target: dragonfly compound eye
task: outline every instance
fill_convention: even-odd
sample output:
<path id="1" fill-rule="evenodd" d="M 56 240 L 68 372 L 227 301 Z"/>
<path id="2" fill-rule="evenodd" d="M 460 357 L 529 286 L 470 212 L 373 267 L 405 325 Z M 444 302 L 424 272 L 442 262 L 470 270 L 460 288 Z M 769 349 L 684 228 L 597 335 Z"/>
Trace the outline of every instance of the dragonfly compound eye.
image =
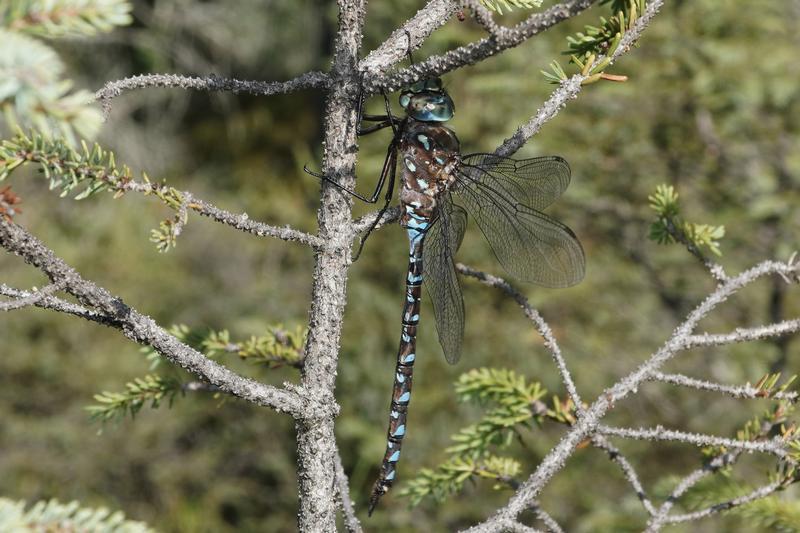
<path id="1" fill-rule="evenodd" d="M 454 105 L 449 96 L 445 93 L 425 92 L 421 94 L 411 96 L 409 100 L 408 105 L 404 106 L 408 114 L 415 120 L 427 122 L 444 122 L 449 120 L 453 117 L 454 111 Z"/>

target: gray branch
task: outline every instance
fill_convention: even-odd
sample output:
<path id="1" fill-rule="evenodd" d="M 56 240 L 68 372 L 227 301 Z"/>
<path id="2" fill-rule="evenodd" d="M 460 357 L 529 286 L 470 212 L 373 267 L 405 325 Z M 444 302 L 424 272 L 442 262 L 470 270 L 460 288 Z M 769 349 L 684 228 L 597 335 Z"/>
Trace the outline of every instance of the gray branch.
<path id="1" fill-rule="evenodd" d="M 667 499 L 658 510 L 648 523 L 646 533 L 654 533 L 660 530 L 668 516 L 670 511 L 679 498 L 700 481 L 708 476 L 733 463 L 738 459 L 741 454 L 741 450 L 732 450 L 716 457 L 707 464 L 686 476 L 680 481 Z"/>
<path id="2" fill-rule="evenodd" d="M 664 523 L 672 524 L 699 520 L 729 509 L 743 505 L 759 499 L 764 498 L 784 488 L 783 483 L 779 480 L 756 489 L 746 495 L 713 505 L 701 511 L 666 517 Z M 659 531 L 656 529 L 649 529 L 646 531 Z"/>
<path id="3" fill-rule="evenodd" d="M 154 74 L 140 75 L 109 82 L 95 93 L 95 97 L 101 104 L 106 115 L 110 112 L 112 100 L 125 92 L 138 89 L 157 87 L 178 88 L 186 90 L 200 90 L 216 92 L 230 92 L 237 93 L 242 92 L 262 96 L 287 93 L 302 89 L 325 87 L 330 82 L 328 77 L 325 73 L 311 71 L 286 82 L 273 82 L 250 80 L 240 80 L 232 78 L 224 78 L 213 75 L 197 77 L 174 74 Z"/>
<path id="4" fill-rule="evenodd" d="M 687 340 L 688 348 L 718 346 L 727 344 L 747 342 L 795 333 L 800 331 L 800 319 L 794 319 L 759 327 L 749 328 L 738 328 L 731 333 L 723 334 L 715 334 L 703 333 L 691 336 Z"/>
<path id="5" fill-rule="evenodd" d="M 337 449 L 335 460 L 335 470 L 338 499 L 343 515 L 343 521 L 346 528 L 349 533 L 362 533 L 361 525 L 356 515 L 353 502 L 350 496 L 348 478 L 344 470 L 342 463 L 341 456 Z"/>
<path id="6" fill-rule="evenodd" d="M 303 390 L 313 399 L 324 404 L 336 405 L 334 391 L 342 324 L 346 295 L 348 268 L 351 262 L 350 244 L 354 235 L 352 228 L 351 199 L 324 180 L 321 184 L 321 204 L 318 212 L 319 238 L 329 245 L 316 250 L 305 364 L 301 376 Z M 360 99 L 359 88 L 360 74 L 357 68 L 364 20 L 365 0 L 338 0 L 339 26 L 334 45 L 333 61 L 325 114 L 323 174 L 346 187 L 352 187 L 354 183 L 356 156 L 357 107 Z M 327 532 L 336 530 L 336 477 L 334 473 L 337 452 L 334 430 L 334 412 L 319 412 L 305 417 L 297 423 L 298 473 L 300 500 L 298 527 L 302 532 L 313 531 Z"/>
<path id="7" fill-rule="evenodd" d="M 766 397 L 777 400 L 785 400 L 796 402 L 798 399 L 799 393 L 794 391 L 771 393 L 767 394 L 761 390 L 749 385 L 743 386 L 732 386 L 689 377 L 681 374 L 667 374 L 660 372 L 653 372 L 649 379 L 652 380 L 704 391 L 717 392 L 731 396 L 738 399 L 754 399 Z"/>
<path id="8" fill-rule="evenodd" d="M 603 435 L 619 437 L 628 439 L 654 441 L 667 441 L 684 443 L 702 447 L 709 446 L 717 446 L 744 451 L 765 453 L 774 455 L 780 458 L 786 457 L 789 443 L 783 439 L 778 437 L 770 440 L 756 441 L 731 439 L 712 435 L 671 430 L 658 426 L 654 428 L 616 428 L 603 425 L 599 425 L 595 431 Z"/>
<path id="9" fill-rule="evenodd" d="M 536 309 L 532 307 L 525 296 L 503 279 L 474 269 L 457 262 L 456 267 L 457 271 L 463 275 L 472 277 L 489 286 L 502 290 L 521 306 L 525 314 L 534 324 L 537 330 L 543 339 L 544 343 L 555 363 L 565 387 L 576 408 L 577 414 L 582 415 L 584 410 L 583 403 L 561 353 L 560 348 L 549 326 Z"/>
<path id="10" fill-rule="evenodd" d="M 180 219 L 185 221 L 186 210 L 190 209 L 201 215 L 238 230 L 262 237 L 272 237 L 291 242 L 298 242 L 314 248 L 322 246 L 323 242 L 319 237 L 288 227 L 277 227 L 266 223 L 253 220 L 245 213 L 236 214 L 222 209 L 207 201 L 197 198 L 188 191 L 179 191 L 183 201 L 181 207 L 182 215 Z M 120 183 L 114 190 L 138 192 L 147 195 L 169 187 L 166 185 L 150 182 L 145 183 L 133 180 Z"/>
<path id="11" fill-rule="evenodd" d="M 597 0 L 568 0 L 550 8 L 543 12 L 532 15 L 524 21 L 504 32 L 501 38 L 491 36 L 448 52 L 442 55 L 434 56 L 399 71 L 387 74 L 365 77 L 364 86 L 366 94 L 373 94 L 381 90 L 394 91 L 422 79 L 439 76 L 462 67 L 473 64 L 521 44 L 530 38 L 562 21 L 569 19 L 591 6 Z"/>
<path id="12" fill-rule="evenodd" d="M 80 304 L 109 318 L 104 324 L 117 328 L 128 338 L 138 343 L 149 345 L 169 361 L 183 368 L 223 391 L 259 405 L 270 407 L 280 412 L 287 412 L 296 417 L 309 409 L 297 394 L 287 390 L 265 385 L 238 375 L 181 342 L 156 324 L 151 318 L 141 314 L 105 289 L 83 278 L 37 239 L 18 225 L 11 223 L 0 217 L 0 246 L 17 255 L 44 273 L 53 282 L 77 298 Z"/>
<path id="13" fill-rule="evenodd" d="M 73 315 L 91 321 L 110 325 L 113 321 L 110 317 L 56 297 L 50 296 L 46 296 L 42 298 L 36 298 L 33 304 L 37 307 Z M 16 299 L 22 299 L 31 297 L 35 297 L 40 293 L 21 290 L 10 287 L 4 284 L 0 284 L 0 295 L 6 296 Z"/>
<path id="14" fill-rule="evenodd" d="M 656 514 L 656 510 L 648 496 L 633 466 L 621 452 L 621 451 L 600 434 L 597 434 L 592 437 L 592 444 L 597 448 L 606 452 L 610 459 L 620 467 L 626 480 L 630 483 L 640 501 L 650 516 Z"/>
<path id="15" fill-rule="evenodd" d="M 797 264 L 765 261 L 721 284 L 687 316 L 683 323 L 676 329 L 659 350 L 652 354 L 642 365 L 601 394 L 543 459 L 534 472 L 520 487 L 505 506 L 499 509 L 494 516 L 468 530 L 472 532 L 484 532 L 501 530 L 504 523 L 514 519 L 536 499 L 550 479 L 563 468 L 567 460 L 574 452 L 580 443 L 596 434 L 601 420 L 620 401 L 637 392 L 642 383 L 648 380 L 650 376 L 689 345 L 689 338 L 699 322 L 708 315 L 718 306 L 743 288 L 768 275 L 776 275 L 794 280 L 799 269 Z M 719 441 L 709 438 L 705 442 L 723 442 L 736 448 L 757 450 L 780 456 L 785 455 L 785 443 L 745 443 L 731 439 Z M 627 436 L 636 437 L 635 433 Z"/>
<path id="16" fill-rule="evenodd" d="M 527 141 L 537 133 L 545 123 L 553 119 L 569 100 L 576 98 L 581 89 L 584 82 L 589 78 L 589 74 L 576 74 L 563 82 L 551 95 L 534 116 L 525 124 L 519 127 L 516 132 L 497 149 L 495 153 L 502 156 L 510 156 L 520 149 Z M 663 0 L 655 0 L 649 2 L 643 14 L 625 34 L 613 54 L 609 57 L 611 64 L 631 49 L 653 18 L 663 6 Z M 607 58 L 600 56 L 593 62 L 593 66 L 598 65 Z"/>
<path id="17" fill-rule="evenodd" d="M 452 0 L 431 0 L 411 18 L 396 30 L 377 48 L 368 54 L 359 64 L 359 71 L 384 71 L 405 58 L 410 45 L 411 50 L 417 49 L 431 33 L 443 25 L 451 18 L 457 7 L 457 3 Z"/>
<path id="18" fill-rule="evenodd" d="M 25 295 L 15 296 L 13 300 L 6 302 L 0 302 L 0 311 L 8 311 L 15 310 L 30 306 L 34 306 L 38 304 L 47 297 L 62 289 L 62 284 L 58 283 L 52 283 L 40 289 L 32 291 L 26 291 Z M 1 286 L 0 292 L 8 288 L 4 285 Z"/>

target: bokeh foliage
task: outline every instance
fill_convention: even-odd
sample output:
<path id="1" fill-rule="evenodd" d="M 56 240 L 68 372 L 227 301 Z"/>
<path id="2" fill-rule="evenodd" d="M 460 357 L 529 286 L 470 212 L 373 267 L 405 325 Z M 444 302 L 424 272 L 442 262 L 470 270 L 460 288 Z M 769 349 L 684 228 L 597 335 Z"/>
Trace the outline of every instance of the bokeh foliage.
<path id="1" fill-rule="evenodd" d="M 0 4 L 0 75 L 0 108 L 5 123 L 0 132 L 7 133 L 15 128 L 36 127 L 42 134 L 59 136 L 74 144 L 79 137 L 93 139 L 101 128 L 102 116 L 97 107 L 92 104 L 93 95 L 85 89 L 73 91 L 73 82 L 65 76 L 66 67 L 54 48 L 41 39 L 83 38 L 94 36 L 128 24 L 133 20 L 130 15 L 131 5 L 127 0 L 6 0 Z"/>
<path id="2" fill-rule="evenodd" d="M 612 68 L 629 82 L 591 84 L 518 155 L 563 155 L 573 167 L 573 184 L 551 212 L 575 229 L 587 251 L 587 278 L 579 287 L 558 291 L 521 287 L 554 328 L 584 398 L 591 398 L 658 346 L 683 314 L 714 286 L 701 265 L 678 246 L 661 247 L 647 238 L 654 215 L 647 198 L 664 182 L 679 192 L 682 217 L 726 228 L 721 261 L 732 271 L 768 257 L 786 258 L 800 246 L 800 155 L 797 150 L 800 107 L 794 4 L 756 0 L 748 4 L 699 0 L 667 4 L 637 49 Z M 165 531 L 292 531 L 297 500 L 291 420 L 202 391 L 188 393 L 170 409 L 140 410 L 134 423 L 122 418 L 98 431 L 83 409 L 99 391 L 125 391 L 125 384 L 149 374 L 151 361 L 116 333 L 30 308 L 1 317 L 0 324 L 0 494 L 30 501 L 51 498 L 116 509 Z M 155 221 L 172 215 L 166 207 L 145 197 L 99 195 L 78 203 L 47 193 L 41 182 L 22 173 L 9 180 L 26 208 L 17 218 L 89 278 L 96 279 L 163 324 L 186 324 L 199 331 L 228 331 L 232 340 L 264 335 L 269 324 L 303 325 L 307 315 L 312 259 L 309 251 L 291 244 L 237 235 L 200 218 L 192 221 L 169 254 L 157 254 L 147 237 Z M 315 91 L 275 98 L 177 93 L 162 89 L 132 93 L 117 100 L 101 142 L 132 167 L 257 219 L 314 230 L 318 184 L 301 172 L 303 164 L 318 159 L 323 101 Z M 155 70 L 277 80 L 328 65 L 335 13 L 331 5 L 312 2 L 203 2 L 153 0 L 134 3 L 134 25 L 108 35 L 101 56 L 92 42 L 62 41 L 61 59 L 94 89 L 110 78 Z M 400 317 L 406 250 L 400 230 L 391 226 L 374 235 L 351 272 L 337 392 L 342 407 L 337 433 L 358 508 L 362 511 L 381 457 Z M 560 396 L 557 377 L 535 332 L 513 303 L 488 289 L 464 281 L 467 322 L 464 358 L 457 369 L 444 364 L 432 325 L 421 327 L 414 400 L 398 485 L 446 460 L 450 435 L 481 418 L 483 408 L 458 403 L 451 384 L 469 368 L 504 367 Z M 492 149 L 533 113 L 552 88 L 539 72 L 569 47 L 566 39 L 612 13 L 604 5 L 495 59 L 444 77 L 458 108 L 453 124 L 467 152 Z M 588 448 L 579 452 L 543 495 L 541 504 L 570 531 L 637 531 L 644 517 L 635 495 L 603 453 Z M 744 402 L 654 385 L 614 411 L 612 423 L 665 426 L 730 434 L 766 408 L 763 401 Z M 467 484 L 463 493 L 440 504 L 424 503 L 412 510 L 393 492 L 367 526 L 385 531 L 452 530 L 486 516 L 510 493 L 492 490 L 490 483 Z M 800 362 L 798 341 L 782 340 L 687 353 L 669 369 L 729 383 L 754 382 L 768 371 L 795 372 Z M 800 302 L 779 283 L 766 283 L 730 302 L 703 327 L 720 332 L 800 314 Z M 664 470 L 688 472 L 702 460 L 702 452 L 683 446 L 623 443 L 649 486 L 662 487 Z M 368 50 L 419 8 L 418 2 L 370 3 L 366 41 Z M 516 457 L 525 476 L 562 432 L 559 424 L 546 424 L 529 434 Z M 476 24 L 452 20 L 418 53 L 437 52 L 483 36 Z M 377 134 L 362 141 L 358 169 L 365 182 L 378 173 L 388 138 Z M 292 365 L 269 369 L 231 356 L 225 361 L 243 372 L 276 384 L 296 377 Z M 13 257 L 0 256 L 3 282 L 24 287 L 45 282 Z M 459 259 L 501 274 L 479 236 L 470 230 Z M 753 531 L 760 526 L 722 515 L 675 531 Z M 730 481 L 740 487 L 763 478 L 764 463 L 749 456 Z M 527 12 L 517 8 L 501 20 L 510 24 Z M 604 479 L 603 491 L 586 489 L 587 480 Z"/>

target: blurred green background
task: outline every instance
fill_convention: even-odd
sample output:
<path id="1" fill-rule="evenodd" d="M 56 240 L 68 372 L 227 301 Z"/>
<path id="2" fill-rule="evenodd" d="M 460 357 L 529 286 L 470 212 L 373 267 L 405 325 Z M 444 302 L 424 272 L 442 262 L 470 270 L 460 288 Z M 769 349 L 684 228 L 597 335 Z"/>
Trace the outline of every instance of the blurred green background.
<path id="1" fill-rule="evenodd" d="M 800 85 L 798 2 L 670 1 L 641 41 L 611 72 L 630 76 L 628 83 L 601 82 L 587 87 L 517 155 L 559 154 L 571 163 L 574 179 L 564 198 L 548 211 L 574 229 L 587 251 L 587 277 L 574 289 L 552 290 L 518 285 L 553 327 L 584 398 L 590 400 L 641 362 L 665 340 L 682 317 L 714 287 L 701 265 L 680 247 L 662 247 L 647 239 L 651 217 L 646 198 L 660 182 L 676 185 L 688 220 L 726 225 L 722 263 L 733 273 L 768 258 L 786 259 L 800 247 Z M 0 495 L 32 501 L 50 497 L 121 509 L 161 530 L 178 532 L 293 531 L 297 502 L 293 424 L 289 418 L 236 401 L 195 394 L 179 399 L 170 409 L 144 410 L 134 419 L 102 426 L 90 422 L 84 409 L 97 391 L 122 389 L 125 382 L 148 373 L 149 361 L 117 332 L 42 310 L 27 309 L 0 316 Z M 262 333 L 267 324 L 304 325 L 308 311 L 313 256 L 296 244 L 241 235 L 193 215 L 174 251 L 160 255 L 148 240 L 150 230 L 172 214 L 156 201 L 131 195 L 115 201 L 103 194 L 78 202 L 47 192 L 46 183 L 31 172 L 14 174 L 10 182 L 23 200 L 24 213 L 16 218 L 77 269 L 160 323 L 230 330 L 236 339 Z M 323 94 L 315 90 L 271 98 L 152 89 L 128 93 L 117 99 L 99 140 L 122 162 L 224 207 L 272 223 L 314 232 L 319 184 L 301 169 L 319 162 Z M 280 81 L 329 64 L 336 12 L 330 1 L 134 1 L 134 24 L 88 40 L 59 40 L 58 50 L 77 86 L 95 90 L 107 81 L 139 73 L 170 72 Z M 374 235 L 351 271 L 336 394 L 342 407 L 336 433 L 360 517 L 382 456 L 408 249 L 401 229 L 394 224 Z M 478 418 L 480 410 L 455 403 L 452 384 L 460 373 L 481 366 L 510 367 L 562 395 L 554 368 L 533 328 L 511 300 L 465 279 L 466 330 L 462 363 L 448 367 L 437 344 L 430 306 L 424 303 L 414 400 L 398 483 L 443 460 L 450 433 Z M 566 47 L 565 38 L 609 12 L 603 6 L 556 27 L 518 48 L 443 78 L 458 108 L 452 124 L 466 152 L 491 151 L 534 113 L 552 89 L 539 72 Z M 542 494 L 542 504 L 569 532 L 640 531 L 646 515 L 616 467 L 598 450 L 581 449 Z M 767 405 L 651 384 L 613 411 L 608 423 L 676 428 L 729 435 Z M 425 503 L 411 510 L 394 490 L 364 527 L 382 531 L 449 531 L 483 519 L 511 495 L 479 482 L 445 503 Z M 687 352 L 666 369 L 732 384 L 752 383 L 768 371 L 798 372 L 800 342 L 790 339 Z M 765 280 L 728 302 L 702 325 L 719 332 L 800 315 L 799 293 L 778 280 Z M 700 451 L 686 446 L 621 441 L 649 489 L 662 496 L 669 492 L 669 476 L 687 473 L 699 465 Z M 423 4 L 402 0 L 369 4 L 364 51 L 370 51 Z M 452 19 L 415 54 L 419 59 L 483 37 L 477 25 Z M 363 138 L 359 158 L 360 189 L 368 190 L 379 172 L 389 133 Z M 529 473 L 563 431 L 559 426 L 529 432 L 517 454 Z M 0 253 L 1 282 L 18 287 L 45 284 L 44 278 L 17 258 Z M 503 274 L 474 226 L 459 253 L 460 261 Z M 739 517 L 720 516 L 672 531 L 758 531 Z M 770 462 L 746 456 L 733 478 L 752 487 L 764 482 Z M 268 371 L 232 360 L 235 369 L 272 384 L 297 379 L 294 369 Z M 516 11 L 500 20 L 510 24 L 525 14 Z M 377 111 L 383 103 L 376 97 L 368 105 Z M 373 209 L 357 204 L 357 215 Z"/>

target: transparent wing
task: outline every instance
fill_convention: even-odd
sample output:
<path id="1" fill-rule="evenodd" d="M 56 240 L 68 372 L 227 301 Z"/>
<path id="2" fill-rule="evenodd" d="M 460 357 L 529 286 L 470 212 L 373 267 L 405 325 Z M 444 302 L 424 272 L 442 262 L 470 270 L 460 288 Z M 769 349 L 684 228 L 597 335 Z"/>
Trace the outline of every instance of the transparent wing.
<path id="1" fill-rule="evenodd" d="M 583 250 L 574 233 L 564 225 L 523 202 L 538 198 L 537 206 L 552 202 L 561 192 L 554 189 L 538 189 L 543 192 L 521 194 L 522 201 L 512 194 L 512 179 L 492 181 L 486 176 L 495 176 L 488 171 L 477 174 L 475 165 L 457 170 L 457 186 L 455 190 L 469 213 L 475 219 L 503 268 L 515 278 L 548 287 L 560 288 L 576 284 L 583 278 L 585 271 L 585 262 Z"/>
<path id="2" fill-rule="evenodd" d="M 520 203 L 536 210 L 541 210 L 552 204 L 566 189 L 570 182 L 570 167 L 563 158 L 556 156 L 547 156 L 521 160 L 517 160 L 492 154 L 478 153 L 462 157 L 461 170 L 471 181 L 487 185 Z"/>
<path id="3" fill-rule="evenodd" d="M 426 236 L 423 248 L 423 261 L 424 283 L 433 305 L 438 337 L 446 359 L 450 364 L 454 364 L 460 359 L 464 328 L 464 304 L 454 262 L 454 255 L 460 245 L 464 235 L 467 219 L 464 209 L 452 203 L 448 193 L 440 197 L 438 215 Z"/>

